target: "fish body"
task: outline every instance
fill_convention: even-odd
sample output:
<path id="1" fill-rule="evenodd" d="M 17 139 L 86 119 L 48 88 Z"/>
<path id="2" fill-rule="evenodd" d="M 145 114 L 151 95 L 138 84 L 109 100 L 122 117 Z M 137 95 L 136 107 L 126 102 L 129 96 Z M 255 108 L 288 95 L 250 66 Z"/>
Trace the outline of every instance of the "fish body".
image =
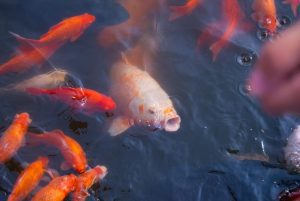
<path id="1" fill-rule="evenodd" d="M 187 0 L 186 4 L 185 4 L 181 6 L 170 6 L 171 13 L 169 19 L 170 21 L 174 20 L 183 16 L 189 15 L 201 4 L 203 0 Z"/>
<path id="2" fill-rule="evenodd" d="M 174 107 L 172 102 L 166 92 L 161 87 L 147 72 L 142 70 L 135 66 L 123 62 L 119 62 L 112 67 L 111 74 L 112 86 L 110 92 L 112 96 L 117 102 L 120 114 L 112 121 L 108 132 L 114 136 L 122 133 L 134 124 L 142 125 L 152 130 L 161 129 L 171 132 L 177 131 L 179 129 L 181 120 Z"/>
<path id="3" fill-rule="evenodd" d="M 107 172 L 107 168 L 103 166 L 96 166 L 96 167 L 92 169 L 85 172 L 78 176 L 78 181 L 75 189 L 73 193 L 72 194 L 72 201 L 85 201 L 88 196 L 88 191 L 92 186 L 93 185 L 98 182 L 106 176 Z"/>
<path id="4" fill-rule="evenodd" d="M 71 174 L 69 175 L 54 178 L 49 184 L 36 193 L 32 199 L 32 201 L 63 201 L 67 195 L 75 189 L 75 186 L 77 182 L 77 179 L 75 175 Z"/>
<path id="5" fill-rule="evenodd" d="M 283 3 L 288 4 L 292 5 L 291 6 L 291 8 L 293 12 L 294 16 L 297 16 L 297 10 L 300 4 L 300 0 L 284 0 Z"/>
<path id="6" fill-rule="evenodd" d="M 12 33 L 17 39 L 21 44 L 28 45 L 28 44 L 32 45 L 36 47 L 46 46 L 54 44 L 63 44 L 67 42 L 73 42 L 79 38 L 84 32 L 95 20 L 95 16 L 86 13 L 84 14 L 67 18 L 50 28 L 48 32 L 41 36 L 39 40 L 34 40 L 25 38 L 18 35 L 19 34 Z"/>
<path id="7" fill-rule="evenodd" d="M 121 23 L 107 27 L 102 30 L 99 35 L 98 40 L 101 46 L 106 47 L 112 47 L 121 44 L 127 47 L 138 40 L 142 35 L 152 29 L 153 25 L 154 14 L 164 2 L 164 0 L 152 0 L 148 1 L 132 0 L 121 0 L 120 3 L 126 10 L 128 12 L 129 18 L 125 21 Z"/>
<path id="8" fill-rule="evenodd" d="M 27 88 L 25 91 L 30 94 L 35 95 L 47 95 L 52 98 L 56 100 L 58 100 L 77 110 L 81 110 L 85 112 L 87 113 L 85 114 L 91 114 L 97 112 L 102 112 L 113 111 L 116 107 L 116 105 L 113 99 L 109 97 L 90 89 L 80 88 L 61 87 L 59 88 L 50 89 L 32 88 Z"/>
<path id="9" fill-rule="evenodd" d="M 31 121 L 30 117 L 28 113 L 22 113 L 16 115 L 12 123 L 8 128 L 9 129 L 5 130 L 1 138 L 0 139 L 0 164 L 6 163 L 5 162 L 15 155 L 18 150 L 22 145 L 23 141 L 24 143 L 24 138 L 27 132 L 28 127 L 31 122 Z"/>
<path id="10" fill-rule="evenodd" d="M 9 196 L 7 201 L 21 201 L 25 199 L 34 189 L 38 184 L 44 174 L 46 167 L 47 169 L 48 162 L 48 158 L 46 157 L 39 157 L 39 158 L 28 166 L 23 171 L 18 177 L 16 182 L 10 195 Z"/>
<path id="11" fill-rule="evenodd" d="M 31 68 L 34 66 L 40 66 L 52 56 L 61 45 L 62 44 L 53 44 L 55 45 L 51 45 L 39 48 L 32 48 L 32 47 L 24 49 L 19 52 L 12 58 L 5 63 L 1 65 L 0 66 L 0 75 L 7 73 L 14 72 L 22 72 Z"/>
<path id="12" fill-rule="evenodd" d="M 284 152 L 285 158 L 287 165 L 287 167 L 297 172 L 300 172 L 300 126 L 298 126 L 293 132 L 288 139 L 286 147 L 284 148 Z"/>
<path id="13" fill-rule="evenodd" d="M 277 26 L 277 17 L 275 1 L 273 0 L 254 0 L 252 7 L 253 11 L 254 11 L 252 15 L 253 20 L 254 20 L 259 23 L 262 27 L 266 29 L 272 33 L 276 32 Z"/>
<path id="14" fill-rule="evenodd" d="M 87 161 L 85 153 L 81 146 L 78 142 L 64 134 L 61 130 L 52 130 L 54 131 L 47 132 L 43 134 L 40 134 L 28 133 L 28 143 L 32 145 L 39 145 L 43 144 L 55 147 L 55 148 L 59 149 L 62 155 L 66 161 L 68 165 L 69 165 L 78 172 L 81 173 L 85 171 L 87 166 Z"/>
<path id="15" fill-rule="evenodd" d="M 13 90 L 20 91 L 24 91 L 28 88 L 37 88 L 48 89 L 60 87 L 64 85 L 66 81 L 66 77 L 68 76 L 68 72 L 64 70 L 56 69 L 58 70 L 55 70 L 45 74 L 41 74 L 33 77 L 29 79 L 22 81 L 21 82 L 17 84 L 13 84 L 3 88 L 7 91 Z"/>
<path id="16" fill-rule="evenodd" d="M 223 10 L 224 16 L 227 21 L 227 27 L 224 33 L 221 38 L 210 46 L 210 49 L 213 55 L 213 60 L 215 61 L 217 57 L 220 52 L 227 44 L 230 38 L 233 36 L 234 32 L 240 21 L 243 16 L 238 2 L 237 0 L 224 0 L 223 3 Z"/>

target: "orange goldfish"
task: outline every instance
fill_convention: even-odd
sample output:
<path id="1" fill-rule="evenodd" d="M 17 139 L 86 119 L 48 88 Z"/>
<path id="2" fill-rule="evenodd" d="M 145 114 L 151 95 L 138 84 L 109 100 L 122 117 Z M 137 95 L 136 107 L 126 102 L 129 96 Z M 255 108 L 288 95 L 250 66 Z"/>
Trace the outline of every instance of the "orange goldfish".
<path id="1" fill-rule="evenodd" d="M 85 171 L 87 166 L 87 162 L 85 153 L 80 144 L 78 143 L 73 139 L 64 134 L 61 130 L 52 130 L 54 131 L 47 132 L 43 134 L 40 134 L 28 133 L 28 143 L 31 145 L 37 145 L 44 144 L 52 146 L 60 150 L 61 153 L 66 161 L 66 165 L 68 165 L 74 168 L 77 172 L 81 173 Z"/>
<path id="2" fill-rule="evenodd" d="M 101 112 L 105 111 L 105 112 L 114 110 L 116 107 L 116 105 L 113 99 L 109 97 L 90 89 L 81 88 L 77 88 L 61 87 L 62 88 L 47 89 L 31 88 L 27 88 L 26 90 L 29 94 L 36 95 L 41 95 L 43 94 L 48 95 L 53 98 L 57 100 L 61 101 L 65 103 L 74 109 L 82 111 L 87 114 L 91 114 L 97 112 Z"/>
<path id="3" fill-rule="evenodd" d="M 33 189 L 37 186 L 43 175 L 48 164 L 48 158 L 46 157 L 39 157 L 39 158 L 28 166 L 19 176 L 12 191 L 12 192 L 9 196 L 7 201 L 21 201 L 25 199 Z"/>
<path id="4" fill-rule="evenodd" d="M 26 135 L 28 127 L 31 122 L 31 120 L 28 113 L 22 113 L 16 115 L 12 123 L 6 131 L 5 131 L 0 139 L 0 163 L 3 163 L 10 159 L 11 157 L 15 155 L 19 148 L 21 147 L 24 140 L 24 136 Z"/>
<path id="5" fill-rule="evenodd" d="M 32 201 L 63 201 L 67 195 L 75 189 L 75 186 L 77 182 L 77 178 L 75 175 L 71 174 L 69 175 L 54 178 L 48 185 L 44 187 L 39 191 L 38 191 L 32 199 Z"/>
<path id="6" fill-rule="evenodd" d="M 210 50 L 212 51 L 214 61 L 216 60 L 217 56 L 221 50 L 225 47 L 228 42 L 229 39 L 233 36 L 234 32 L 240 21 L 243 15 L 242 14 L 239 4 L 237 0 L 224 0 L 223 3 L 223 11 L 227 20 L 227 27 L 223 35 L 218 41 L 214 43 L 210 46 Z"/>
<path id="7" fill-rule="evenodd" d="M 1 65 L 0 66 L 0 75 L 3 74 L 11 72 L 20 72 L 28 69 L 34 66 L 39 66 L 49 59 L 56 51 L 59 47 L 60 48 L 61 44 L 53 44 L 55 45 L 51 45 L 39 48 L 34 48 L 29 46 L 24 48 L 25 47 L 21 47 L 21 51 L 15 56 L 5 63 Z"/>
<path id="8" fill-rule="evenodd" d="M 106 176 L 107 172 L 107 168 L 104 166 L 96 166 L 96 167 L 90 170 L 89 170 L 82 174 L 78 176 L 78 181 L 75 190 L 72 195 L 72 201 L 85 201 L 88 195 L 88 192 L 87 192 L 91 186 L 98 182 L 99 180 L 104 178 Z"/>
<path id="9" fill-rule="evenodd" d="M 73 42 L 79 38 L 84 32 L 95 20 L 95 16 L 86 13 L 84 14 L 68 18 L 62 21 L 50 28 L 48 32 L 41 36 L 39 40 L 34 40 L 25 38 L 18 35 L 19 34 L 12 33 L 18 40 L 20 42 L 23 44 L 30 44 L 36 47 L 44 46 L 48 45 L 57 44 L 57 43 L 62 44 L 69 41 Z"/>
<path id="10" fill-rule="evenodd" d="M 102 46 L 107 47 L 118 45 L 120 42 L 126 44 L 134 42 L 142 36 L 147 30 L 151 28 L 153 21 L 154 13 L 164 1 L 165 0 L 151 0 L 147 1 L 133 0 L 120 0 L 120 2 L 124 7 L 127 11 L 129 15 L 129 19 L 119 24 L 104 28 L 99 35 L 98 41 Z"/>
<path id="11" fill-rule="evenodd" d="M 185 5 L 181 6 L 170 6 L 171 14 L 169 18 L 170 21 L 174 20 L 178 18 L 186 15 L 190 15 L 202 2 L 202 0 L 187 0 L 187 3 Z"/>
<path id="12" fill-rule="evenodd" d="M 277 18 L 275 1 L 273 0 L 254 0 L 254 2 L 252 6 L 252 8 L 254 12 L 252 15 L 253 20 L 254 20 L 259 23 L 262 27 L 266 29 L 272 33 L 276 32 L 277 26 Z"/>
<path id="13" fill-rule="evenodd" d="M 300 0 L 284 0 L 283 3 L 286 4 L 290 4 L 293 12 L 294 16 L 297 16 L 297 8 L 298 8 L 300 4 Z"/>

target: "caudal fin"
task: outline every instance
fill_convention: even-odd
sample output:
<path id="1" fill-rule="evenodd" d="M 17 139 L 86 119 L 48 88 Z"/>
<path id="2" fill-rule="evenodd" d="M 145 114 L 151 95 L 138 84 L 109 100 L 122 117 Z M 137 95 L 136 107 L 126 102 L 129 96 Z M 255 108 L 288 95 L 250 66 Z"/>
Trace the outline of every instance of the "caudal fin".
<path id="1" fill-rule="evenodd" d="M 211 50 L 213 57 L 212 56 L 213 61 L 216 61 L 217 57 L 222 49 L 223 49 L 224 46 L 224 42 L 222 41 L 218 41 L 214 43 L 210 46 L 209 50 L 210 49 Z"/>
<path id="2" fill-rule="evenodd" d="M 171 13 L 169 17 L 169 21 L 171 21 L 176 20 L 176 19 L 186 15 L 189 15 L 191 13 L 189 8 L 186 6 L 170 6 Z"/>

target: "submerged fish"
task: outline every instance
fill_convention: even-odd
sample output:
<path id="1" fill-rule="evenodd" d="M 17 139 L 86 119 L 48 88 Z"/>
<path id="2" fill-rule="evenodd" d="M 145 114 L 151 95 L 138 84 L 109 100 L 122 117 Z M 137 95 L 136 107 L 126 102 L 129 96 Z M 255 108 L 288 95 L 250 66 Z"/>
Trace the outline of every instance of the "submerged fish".
<path id="1" fill-rule="evenodd" d="M 224 18 L 225 18 L 227 23 L 227 27 L 224 33 L 221 38 L 210 46 L 210 49 L 213 55 L 213 60 L 215 61 L 217 57 L 220 52 L 226 45 L 231 37 L 233 36 L 234 32 L 240 21 L 243 16 L 239 4 L 237 0 L 224 0 L 222 6 L 223 4 L 223 8 Z"/>
<path id="2" fill-rule="evenodd" d="M 113 99 L 98 92 L 90 89 L 80 88 L 61 87 L 61 88 L 48 89 L 34 88 L 27 88 L 25 91 L 30 94 L 35 95 L 47 95 L 52 98 L 59 101 L 63 102 L 74 109 L 84 112 L 89 115 L 98 112 L 105 112 L 112 111 L 117 107 Z"/>
<path id="3" fill-rule="evenodd" d="M 89 194 L 88 195 L 88 191 L 92 186 L 93 185 L 98 182 L 106 176 L 107 172 L 107 168 L 104 166 L 97 166 L 94 168 L 89 170 L 82 174 L 78 176 L 78 181 L 75 190 L 72 194 L 72 201 L 85 201 Z"/>
<path id="4" fill-rule="evenodd" d="M 8 86 L 3 88 L 4 91 L 12 91 L 10 90 L 24 91 L 28 88 L 37 88 L 48 89 L 60 87 L 64 85 L 67 81 L 67 76 L 69 75 L 67 71 L 59 69 L 47 73 L 38 75 L 26 80 L 20 82 L 20 83 L 8 85 Z"/>
<path id="5" fill-rule="evenodd" d="M 22 145 L 23 141 L 24 143 L 24 138 L 27 132 L 28 127 L 31 122 L 30 115 L 27 113 L 16 114 L 12 123 L 3 134 L 0 139 L 0 164 L 5 162 L 15 155 L 18 150 Z"/>
<path id="6" fill-rule="evenodd" d="M 284 0 L 283 3 L 286 4 L 290 4 L 291 6 L 291 8 L 293 12 L 294 16 L 297 16 L 297 10 L 300 4 L 300 0 Z"/>
<path id="7" fill-rule="evenodd" d="M 105 47 L 109 47 L 121 44 L 129 45 L 134 42 L 141 37 L 144 33 L 150 31 L 148 30 L 152 28 L 155 10 L 156 11 L 159 9 L 160 5 L 164 3 L 165 0 L 151 0 L 147 1 L 135 0 L 118 0 L 121 4 L 127 11 L 130 17 L 125 21 L 119 24 L 110 26 L 105 28 L 100 32 L 98 40 L 101 45 Z"/>
<path id="8" fill-rule="evenodd" d="M 269 156 L 268 156 L 264 154 L 231 154 L 229 155 L 238 160 L 244 161 L 243 160 L 257 161 L 268 162 L 270 161 L 270 160 Z"/>
<path id="9" fill-rule="evenodd" d="M 14 72 L 22 72 L 31 68 L 35 66 L 39 67 L 41 65 L 46 61 L 55 53 L 57 49 L 61 47 L 61 44 L 51 44 L 53 45 L 45 46 L 40 48 L 36 48 L 28 46 L 28 47 L 22 49 L 18 52 L 16 56 L 15 56 L 5 63 L 1 65 L 0 66 L 0 75 L 7 73 Z"/>
<path id="10" fill-rule="evenodd" d="M 32 199 L 32 201 L 63 201 L 69 193 L 73 191 L 75 188 L 77 182 L 77 178 L 75 175 L 71 174 L 69 175 L 54 178 L 49 184 L 36 193 Z"/>
<path id="11" fill-rule="evenodd" d="M 26 46 L 29 44 L 34 46 L 37 47 L 46 46 L 54 44 L 63 44 L 69 41 L 73 42 L 79 38 L 84 32 L 95 20 L 95 16 L 86 13 L 84 14 L 68 18 L 63 20 L 57 24 L 50 28 L 48 32 L 41 36 L 39 40 L 34 40 L 25 38 L 18 35 L 19 34 L 12 33 L 17 39 L 22 44 Z"/>
<path id="12" fill-rule="evenodd" d="M 186 15 L 190 15 L 202 2 L 204 0 L 187 0 L 187 2 L 182 6 L 170 6 L 171 14 L 169 18 L 170 22 L 171 21 Z"/>
<path id="13" fill-rule="evenodd" d="M 300 126 L 298 126 L 293 132 L 289 138 L 288 139 L 286 147 L 284 148 L 284 152 L 285 158 L 288 168 L 289 168 L 299 173 L 300 171 Z"/>
<path id="14" fill-rule="evenodd" d="M 262 27 L 266 29 L 272 33 L 276 32 L 277 26 L 277 17 L 275 1 L 273 0 L 254 0 L 252 7 L 253 11 L 254 11 L 252 15 L 253 20 L 254 20 L 259 23 Z"/>
<path id="15" fill-rule="evenodd" d="M 24 170 L 18 177 L 13 189 L 10 195 L 9 196 L 7 201 L 21 201 L 25 199 L 30 193 L 38 184 L 43 176 L 48 165 L 48 158 L 46 157 L 39 157 L 37 160 L 32 163 L 27 167 Z"/>
<path id="16" fill-rule="evenodd" d="M 120 134 L 135 124 L 142 125 L 152 130 L 161 129 L 171 132 L 177 131 L 179 129 L 181 120 L 174 107 L 172 102 L 166 92 L 161 87 L 147 72 L 142 70 L 135 66 L 121 62 L 114 64 L 111 70 L 111 76 L 112 84 L 110 92 L 112 96 L 117 102 L 119 110 L 119 115 L 112 121 L 108 131 L 113 136 Z"/>
<path id="17" fill-rule="evenodd" d="M 55 130 L 41 134 L 28 133 L 28 143 L 31 145 L 39 145 L 43 144 L 47 145 L 52 146 L 60 150 L 61 153 L 66 161 L 66 164 L 63 164 L 69 166 L 73 168 L 78 172 L 81 173 L 85 171 L 87 166 L 87 162 L 85 153 L 81 146 L 78 142 L 64 134 L 61 130 Z"/>

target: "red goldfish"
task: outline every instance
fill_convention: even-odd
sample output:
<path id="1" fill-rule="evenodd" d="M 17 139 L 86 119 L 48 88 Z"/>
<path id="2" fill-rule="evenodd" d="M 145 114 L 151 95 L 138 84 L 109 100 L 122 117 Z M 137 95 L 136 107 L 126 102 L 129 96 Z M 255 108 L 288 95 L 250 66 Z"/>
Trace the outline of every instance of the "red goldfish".
<path id="1" fill-rule="evenodd" d="M 223 35 L 218 41 L 214 43 L 210 46 L 210 50 L 212 51 L 213 56 L 213 60 L 215 61 L 220 51 L 225 47 L 228 42 L 228 41 L 233 35 L 235 30 L 239 23 L 239 22 L 243 16 L 238 2 L 237 0 L 224 0 L 223 3 L 223 11 L 225 15 L 224 17 L 227 19 L 227 27 Z"/>
<path id="2" fill-rule="evenodd" d="M 43 175 L 48 164 L 48 158 L 46 157 L 40 157 L 35 161 L 28 166 L 19 176 L 12 191 L 12 192 L 9 196 L 7 201 L 21 201 L 25 199 L 33 189 L 37 186 Z"/>
<path id="3" fill-rule="evenodd" d="M 187 3 L 185 5 L 181 6 L 170 6 L 171 14 L 169 18 L 171 21 L 183 16 L 188 15 L 190 15 L 202 2 L 202 0 L 187 0 Z"/>
<path id="4" fill-rule="evenodd" d="M 85 201 L 88 195 L 88 192 L 87 192 L 90 187 L 96 183 L 101 179 L 102 179 L 106 176 L 107 172 L 107 168 L 103 166 L 96 166 L 96 167 L 90 170 L 89 170 L 82 174 L 78 176 L 78 181 L 75 190 L 72 195 L 72 201 Z"/>
<path id="5" fill-rule="evenodd" d="M 298 8 L 300 4 L 300 0 L 284 0 L 283 3 L 288 4 L 290 4 L 294 15 L 295 17 L 297 14 L 297 8 Z"/>
<path id="6" fill-rule="evenodd" d="M 253 20 L 254 20 L 259 23 L 262 27 L 266 29 L 272 33 L 276 32 L 277 26 L 277 18 L 275 1 L 273 0 L 254 0 L 254 2 L 252 6 L 252 8 L 254 12 L 252 15 Z"/>
<path id="7" fill-rule="evenodd" d="M 32 201 L 63 201 L 67 195 L 75 189 L 75 186 L 77 182 L 77 178 L 75 175 L 71 174 L 69 175 L 54 178 L 48 185 L 44 187 L 39 191 L 38 191 L 32 199 Z"/>
<path id="8" fill-rule="evenodd" d="M 29 133 L 28 134 L 29 139 L 28 140 L 29 144 L 34 145 L 44 144 L 52 146 L 60 150 L 61 153 L 66 161 L 67 165 L 68 165 L 74 168 L 77 172 L 81 173 L 85 171 L 87 166 L 87 162 L 85 153 L 80 144 L 78 143 L 73 139 L 64 134 L 61 130 L 52 130 L 54 131 L 47 132 L 43 134 L 39 134 Z"/>
<path id="9" fill-rule="evenodd" d="M 24 140 L 24 137 L 27 132 L 28 127 L 31 122 L 31 120 L 28 113 L 22 113 L 16 115 L 12 123 L 6 131 L 5 131 L 0 139 L 0 163 L 3 163 L 10 159 L 11 157 L 15 155 L 19 148 L 21 147 Z"/>
<path id="10" fill-rule="evenodd" d="M 112 98 L 109 97 L 101 94 L 95 91 L 90 89 L 80 88 L 75 88 L 64 87 L 60 88 L 48 89 L 30 88 L 25 89 L 29 94 L 36 95 L 41 95 L 43 94 L 48 95 L 53 98 L 57 100 L 61 101 L 65 103 L 71 107 L 77 110 L 82 110 L 87 114 L 91 114 L 96 112 L 111 111 L 115 109 L 116 105 Z"/>
<path id="11" fill-rule="evenodd" d="M 108 47 L 117 45 L 121 42 L 126 44 L 134 42 L 142 36 L 146 32 L 150 29 L 153 23 L 153 16 L 154 18 L 153 12 L 159 8 L 160 4 L 164 2 L 164 0 L 150 0 L 146 1 L 136 0 L 119 0 L 123 7 L 124 6 L 127 11 L 129 15 L 129 19 L 119 24 L 108 27 L 101 31 L 98 40 L 101 45 L 105 47 Z"/>
<path id="12" fill-rule="evenodd" d="M 62 21 L 50 28 L 48 32 L 41 36 L 39 40 L 35 40 L 24 38 L 14 33 L 12 33 L 18 40 L 19 41 L 24 44 L 30 44 L 37 47 L 55 44 L 62 44 L 69 41 L 72 42 L 78 39 L 84 32 L 95 20 L 95 16 L 86 13 L 81 15 L 68 18 Z"/>
<path id="13" fill-rule="evenodd" d="M 34 48 L 29 46 L 25 48 L 23 46 L 23 49 L 15 56 L 5 63 L 1 65 L 0 66 L 0 74 L 4 74 L 10 72 L 20 72 L 28 69 L 32 67 L 33 66 L 39 66 L 42 64 L 52 56 L 61 45 L 62 44 L 53 44 L 55 45 L 51 45 L 39 48 Z"/>

